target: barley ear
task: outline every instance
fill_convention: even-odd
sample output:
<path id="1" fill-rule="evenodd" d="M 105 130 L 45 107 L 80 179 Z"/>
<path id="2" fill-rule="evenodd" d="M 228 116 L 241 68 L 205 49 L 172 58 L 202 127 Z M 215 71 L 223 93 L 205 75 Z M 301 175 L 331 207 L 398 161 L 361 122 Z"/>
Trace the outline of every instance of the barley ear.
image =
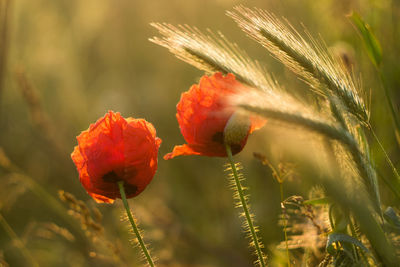
<path id="1" fill-rule="evenodd" d="M 208 73 L 221 72 L 224 74 L 233 73 L 238 81 L 251 87 L 257 88 L 266 91 L 271 90 L 277 87 L 276 81 L 272 79 L 257 61 L 252 61 L 247 54 L 236 45 L 225 38 L 222 33 L 215 34 L 210 30 L 205 34 L 195 28 L 185 25 L 179 25 L 176 27 L 170 24 L 164 23 L 151 23 L 151 26 L 155 27 L 163 36 L 150 38 L 150 41 L 166 48 L 178 58 Z"/>
<path id="2" fill-rule="evenodd" d="M 312 116 L 312 113 L 308 113 L 303 110 L 294 110 L 284 109 L 271 105 L 265 104 L 269 98 L 268 96 L 262 98 L 260 93 L 259 96 L 259 101 L 249 101 L 255 98 L 247 98 L 243 96 L 237 99 L 236 105 L 239 107 L 263 117 L 294 125 L 319 134 L 333 140 L 339 141 L 349 152 L 354 162 L 359 174 L 367 188 L 370 195 L 373 200 L 375 210 L 381 215 L 381 204 L 376 174 L 370 162 L 363 152 L 360 150 L 359 145 L 352 134 L 351 134 L 337 123 L 324 119 L 319 116 Z"/>
<path id="3" fill-rule="evenodd" d="M 338 97 L 343 103 L 349 113 L 354 115 L 361 123 L 368 124 L 369 118 L 369 112 L 361 96 L 361 92 L 357 87 L 352 76 L 346 69 L 341 61 L 331 55 L 323 44 L 312 39 L 308 33 L 305 33 L 311 38 L 308 43 L 288 22 L 284 23 L 271 13 L 260 9 L 252 9 L 241 6 L 236 6 L 233 11 L 228 11 L 227 15 L 234 19 L 241 29 L 263 46 L 275 57 L 291 70 L 298 75 L 311 86 L 315 92 L 326 97 L 333 95 Z"/>

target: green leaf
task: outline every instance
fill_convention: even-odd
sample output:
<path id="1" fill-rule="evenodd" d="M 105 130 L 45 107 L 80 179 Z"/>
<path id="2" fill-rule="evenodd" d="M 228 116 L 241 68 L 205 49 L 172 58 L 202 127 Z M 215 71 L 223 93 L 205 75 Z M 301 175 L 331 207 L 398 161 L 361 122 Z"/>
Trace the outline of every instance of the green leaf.
<path id="1" fill-rule="evenodd" d="M 400 219 L 397 215 L 393 208 L 392 207 L 388 207 L 385 211 L 384 213 L 384 217 L 389 224 L 390 222 L 390 224 L 398 229 L 400 229 Z"/>
<path id="2" fill-rule="evenodd" d="M 369 250 L 358 240 L 353 237 L 343 233 L 339 233 L 335 232 L 331 234 L 328 237 L 326 248 L 327 252 L 332 255 L 336 255 L 335 254 L 336 249 L 333 247 L 333 243 L 337 242 L 346 243 L 350 243 L 355 245 L 361 248 L 364 252 L 369 253 Z"/>
<path id="3" fill-rule="evenodd" d="M 361 35 L 367 50 L 367 52 L 373 64 L 377 67 L 379 66 L 382 60 L 382 51 L 381 46 L 378 40 L 367 23 L 365 23 L 361 16 L 357 13 L 356 12 L 352 12 L 351 16 L 350 14 L 350 19 L 351 19 L 353 23 L 359 31 Z"/>

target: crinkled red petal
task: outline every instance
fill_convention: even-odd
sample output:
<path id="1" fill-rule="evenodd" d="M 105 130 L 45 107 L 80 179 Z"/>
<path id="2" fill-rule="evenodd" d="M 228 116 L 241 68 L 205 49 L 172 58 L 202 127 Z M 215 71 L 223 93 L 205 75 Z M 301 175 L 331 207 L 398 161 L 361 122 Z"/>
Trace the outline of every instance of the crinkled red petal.
<path id="1" fill-rule="evenodd" d="M 119 113 L 114 113 L 110 111 L 104 117 L 100 119 L 94 124 L 90 125 L 89 129 L 81 133 L 77 138 L 78 144 L 71 155 L 72 159 L 76 165 L 80 176 L 80 180 L 83 186 L 94 199 L 99 202 L 111 203 L 116 198 L 120 198 L 119 188 L 117 184 L 118 181 L 124 181 L 126 192 L 128 198 L 140 194 L 151 181 L 157 168 L 157 161 L 158 149 L 161 143 L 161 139 L 157 138 L 155 129 L 151 124 L 142 119 L 137 119 L 129 118 L 125 120 Z"/>

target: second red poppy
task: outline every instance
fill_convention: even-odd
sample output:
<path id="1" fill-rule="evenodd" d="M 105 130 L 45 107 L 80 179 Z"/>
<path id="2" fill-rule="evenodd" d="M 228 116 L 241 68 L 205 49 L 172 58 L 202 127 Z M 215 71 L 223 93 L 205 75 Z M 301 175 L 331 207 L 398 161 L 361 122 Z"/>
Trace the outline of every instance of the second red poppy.
<path id="1" fill-rule="evenodd" d="M 192 86 L 189 91 L 183 93 L 177 107 L 177 118 L 181 132 L 187 144 L 175 146 L 172 152 L 165 155 L 164 159 L 168 160 L 181 155 L 197 155 L 223 157 L 227 156 L 224 144 L 224 129 L 234 113 L 236 109 L 228 102 L 227 98 L 240 92 L 238 91 L 246 87 L 236 80 L 234 74 L 228 74 L 224 76 L 220 73 L 216 73 L 210 77 L 205 75 L 201 78 L 199 83 Z M 247 134 L 235 144 L 231 144 L 232 153 L 235 154 L 241 151 L 245 145 L 249 134 L 256 129 L 260 128 L 266 121 L 252 120 L 247 129 Z"/>

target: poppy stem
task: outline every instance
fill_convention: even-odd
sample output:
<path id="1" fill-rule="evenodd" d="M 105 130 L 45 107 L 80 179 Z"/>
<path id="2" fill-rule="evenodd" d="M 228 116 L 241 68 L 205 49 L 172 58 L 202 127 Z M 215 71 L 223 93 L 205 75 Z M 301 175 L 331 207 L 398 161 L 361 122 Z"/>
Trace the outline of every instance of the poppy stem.
<path id="1" fill-rule="evenodd" d="M 125 192 L 124 186 L 124 182 L 119 180 L 118 184 L 120 192 L 121 198 L 123 202 L 127 215 L 131 224 L 133 230 L 137 238 L 139 244 L 144 254 L 149 265 L 149 266 L 154 267 L 154 263 L 146 246 L 142 238 L 138 228 L 135 222 L 128 203 Z"/>
<path id="2" fill-rule="evenodd" d="M 262 245 L 260 240 L 257 235 L 257 231 L 253 221 L 247 201 L 247 197 L 245 195 L 244 190 L 241 184 L 236 166 L 234 162 L 230 145 L 225 144 L 225 146 L 228 157 L 231 167 L 235 184 L 239 198 L 241 206 L 242 206 L 247 223 L 249 232 L 256 250 L 259 265 L 262 267 L 266 267 L 265 259 L 264 255 L 261 249 Z"/>

